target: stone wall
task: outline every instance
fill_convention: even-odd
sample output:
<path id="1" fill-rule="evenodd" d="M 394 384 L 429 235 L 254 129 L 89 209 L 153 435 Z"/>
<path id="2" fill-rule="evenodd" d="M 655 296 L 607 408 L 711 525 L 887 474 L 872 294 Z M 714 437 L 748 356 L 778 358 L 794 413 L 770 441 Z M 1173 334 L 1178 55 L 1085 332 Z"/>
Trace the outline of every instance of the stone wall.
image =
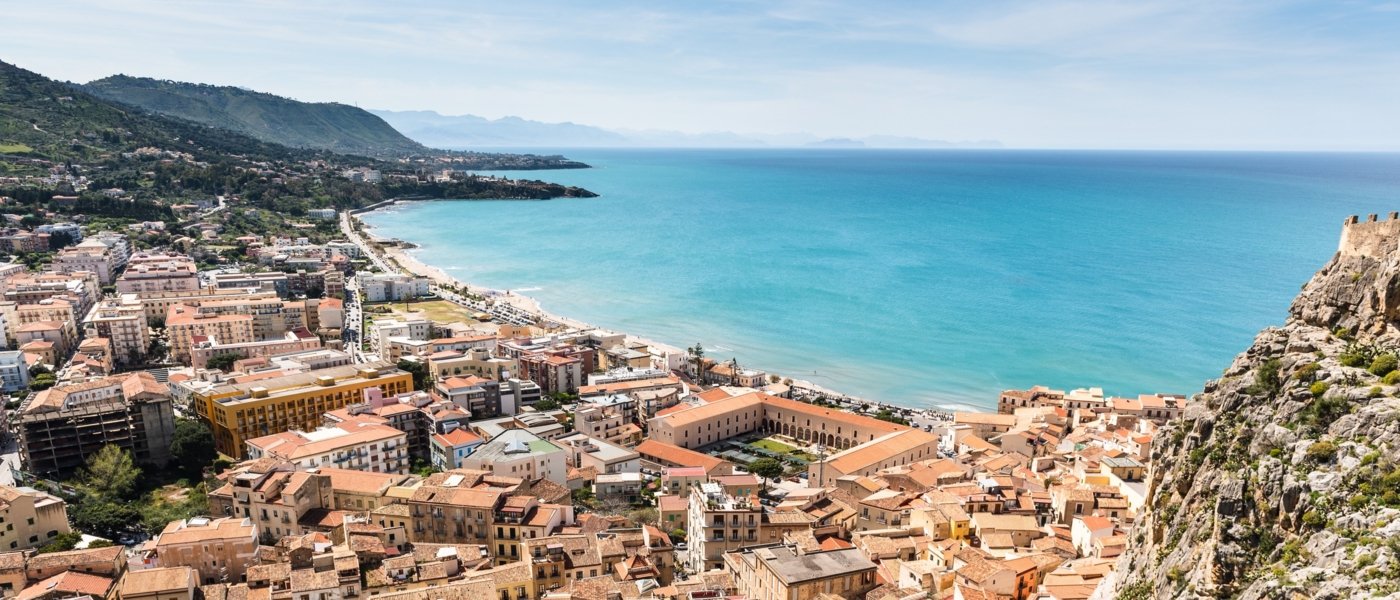
<path id="1" fill-rule="evenodd" d="M 1344 222 L 1338 252 L 1344 256 L 1362 256 L 1379 259 L 1389 256 L 1400 247 L 1400 213 L 1390 212 L 1387 220 L 1377 221 L 1377 214 L 1370 214 L 1365 221 L 1360 221 L 1357 216 L 1350 216 Z"/>

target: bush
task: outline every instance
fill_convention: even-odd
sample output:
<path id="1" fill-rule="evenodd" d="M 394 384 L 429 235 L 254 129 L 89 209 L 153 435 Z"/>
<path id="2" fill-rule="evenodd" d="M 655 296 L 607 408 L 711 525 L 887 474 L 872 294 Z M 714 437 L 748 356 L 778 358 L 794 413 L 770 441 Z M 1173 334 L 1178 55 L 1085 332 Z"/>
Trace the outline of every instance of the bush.
<path id="1" fill-rule="evenodd" d="M 1310 445 L 1306 452 L 1306 457 L 1310 462 L 1319 463 L 1331 462 L 1334 459 L 1338 449 L 1337 445 L 1331 441 L 1325 440 L 1316 442 Z"/>
<path id="2" fill-rule="evenodd" d="M 1318 528 L 1325 526 L 1326 520 L 1322 514 L 1315 510 L 1310 510 L 1305 512 L 1302 518 L 1303 523 L 1309 527 Z"/>
<path id="3" fill-rule="evenodd" d="M 1255 382 L 1245 391 L 1252 395 L 1261 395 L 1272 396 L 1281 388 L 1282 384 L 1278 372 L 1281 366 L 1279 358 L 1270 358 L 1258 367 L 1255 372 Z"/>
<path id="4" fill-rule="evenodd" d="M 1400 363 L 1395 354 L 1387 352 L 1379 355 L 1371 362 L 1368 371 L 1377 376 L 1385 376 L 1395 371 L 1400 367 Z"/>
<path id="5" fill-rule="evenodd" d="M 1306 382 L 1310 382 L 1314 381 L 1316 374 L 1320 369 L 1320 365 L 1317 363 L 1309 363 L 1298 368 L 1294 373 L 1294 378 L 1300 381 Z"/>
<path id="6" fill-rule="evenodd" d="M 1316 381 L 1310 385 L 1309 390 L 1315 398 L 1320 398 L 1329 390 L 1330 386 L 1326 381 Z"/>
<path id="7" fill-rule="evenodd" d="M 1400 384 L 1400 370 L 1390 372 L 1383 377 L 1382 382 L 1386 385 L 1393 385 Z"/>

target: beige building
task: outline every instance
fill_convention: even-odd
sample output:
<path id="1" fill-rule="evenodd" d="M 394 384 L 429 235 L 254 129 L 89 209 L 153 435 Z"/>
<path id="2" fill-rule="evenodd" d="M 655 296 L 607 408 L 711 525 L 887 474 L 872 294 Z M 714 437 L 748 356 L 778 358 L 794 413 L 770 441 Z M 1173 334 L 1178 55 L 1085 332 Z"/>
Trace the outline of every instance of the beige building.
<path id="1" fill-rule="evenodd" d="M 157 536 L 146 543 L 143 553 L 133 560 L 132 568 L 163 568 L 185 566 L 196 570 L 202 584 L 239 582 L 243 580 L 247 570 L 255 561 L 258 542 L 258 528 L 250 519 L 234 517 L 215 518 L 197 517 L 190 519 L 172 522 Z"/>
<path id="2" fill-rule="evenodd" d="M 60 534 L 71 532 L 64 501 L 52 495 L 29 488 L 0 486 L 0 522 L 5 526 L 0 531 L 0 549 L 10 550 L 39 547 L 51 541 Z"/>
<path id="3" fill-rule="evenodd" d="M 289 431 L 247 440 L 247 455 L 251 460 L 266 457 L 289 462 L 300 468 L 332 467 L 378 473 L 407 473 L 410 466 L 410 459 L 407 452 L 408 441 L 406 433 L 390 426 L 358 420 L 351 420 L 308 432 Z"/>
<path id="4" fill-rule="evenodd" d="M 231 288 L 214 288 L 210 287 L 191 291 L 156 291 L 136 292 L 137 297 L 141 300 L 146 312 L 148 323 L 153 324 L 163 321 L 172 306 L 183 305 L 197 308 L 201 303 L 235 299 L 249 300 L 274 299 L 278 297 L 275 291 L 253 288 L 249 289 Z"/>
<path id="5" fill-rule="evenodd" d="M 194 600 L 198 583 L 198 573 L 188 566 L 180 566 L 128 571 L 117 587 L 116 600 Z"/>
<path id="6" fill-rule="evenodd" d="M 517 374 L 519 366 L 514 359 L 493 356 L 489 350 L 478 348 L 465 351 L 444 351 L 428 355 L 428 369 L 434 378 L 440 380 L 452 377 L 474 376 L 497 381 L 503 381 L 506 374 L 513 376 Z"/>
<path id="7" fill-rule="evenodd" d="M 243 298 L 204 301 L 198 305 L 197 312 L 203 314 L 230 315 L 247 315 L 252 317 L 252 339 L 263 340 L 280 338 L 288 332 L 303 328 L 314 331 L 317 327 L 316 309 L 307 310 L 307 301 L 287 301 L 276 298 Z"/>
<path id="8" fill-rule="evenodd" d="M 217 356 L 230 354 L 240 359 L 249 358 L 262 358 L 274 355 L 318 349 L 322 347 L 321 339 L 302 328 L 301 330 L 287 332 L 282 338 L 238 343 L 225 343 L 216 337 L 207 337 L 194 343 L 190 350 L 191 357 L 190 364 L 197 369 L 206 368 L 209 360 Z"/>
<path id="9" fill-rule="evenodd" d="M 218 339 L 224 343 L 233 344 L 246 343 L 254 341 L 253 326 L 253 317 L 246 314 L 219 314 L 199 312 L 197 308 L 184 305 L 175 305 L 170 308 L 165 319 L 166 332 L 172 358 L 187 365 L 191 359 L 192 348 L 196 342 L 206 338 Z"/>
<path id="10" fill-rule="evenodd" d="M 155 254 L 139 253 L 131 258 L 125 271 L 115 282 L 118 293 L 149 292 L 188 292 L 198 290 L 200 286 L 196 265 L 190 257 L 178 254 Z"/>
<path id="11" fill-rule="evenodd" d="M 109 298 L 95 305 L 83 321 L 86 336 L 106 338 L 110 341 L 114 362 L 124 365 L 144 363 L 151 340 L 144 310 L 140 300 L 133 295 L 124 295 L 119 298 Z"/>
<path id="12" fill-rule="evenodd" d="M 111 284 L 116 266 L 116 260 L 112 250 L 103 244 L 91 245 L 81 244 L 79 245 L 66 247 L 55 256 L 50 266 L 51 270 L 59 273 L 70 274 L 78 272 L 92 272 L 96 274 L 101 285 Z"/>
<path id="13" fill-rule="evenodd" d="M 724 555 L 726 568 L 732 576 L 739 594 L 751 600 L 807 600 L 836 597 L 852 600 L 863 599 L 865 594 L 876 587 L 876 565 L 857 548 L 809 552 L 804 552 L 793 546 L 777 544 L 747 548 Z"/>

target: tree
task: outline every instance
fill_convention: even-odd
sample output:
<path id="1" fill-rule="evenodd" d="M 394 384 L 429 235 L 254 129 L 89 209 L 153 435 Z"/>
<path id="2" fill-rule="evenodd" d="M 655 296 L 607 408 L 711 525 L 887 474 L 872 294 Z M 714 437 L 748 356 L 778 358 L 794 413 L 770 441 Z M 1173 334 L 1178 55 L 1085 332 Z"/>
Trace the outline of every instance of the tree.
<path id="1" fill-rule="evenodd" d="M 226 352 L 215 355 L 206 361 L 206 368 L 213 369 L 217 369 L 225 372 L 229 371 L 234 363 L 241 359 L 236 353 Z"/>
<path id="2" fill-rule="evenodd" d="M 881 420 L 903 425 L 908 425 L 908 420 L 900 416 L 896 415 L 888 408 L 883 408 L 876 413 L 875 418 Z"/>
<path id="3" fill-rule="evenodd" d="M 587 510 L 596 510 L 600 504 L 595 497 L 591 488 L 586 487 L 571 491 L 571 498 L 573 505 L 577 508 L 581 508 Z"/>
<path id="4" fill-rule="evenodd" d="M 54 375 L 50 373 L 44 373 L 33 378 L 29 384 L 29 389 L 33 391 L 41 391 L 53 387 L 56 383 L 56 379 Z"/>
<path id="5" fill-rule="evenodd" d="M 71 550 L 81 541 L 82 537 L 79 532 L 69 531 L 71 532 L 62 533 L 57 536 L 47 544 L 35 551 L 40 554 L 44 553 L 61 552 Z"/>
<path id="6" fill-rule="evenodd" d="M 60 231 L 50 232 L 49 245 L 50 250 L 58 250 L 73 244 L 74 240 L 72 235 L 66 232 Z"/>
<path id="7" fill-rule="evenodd" d="M 412 375 L 415 390 L 426 390 L 428 386 L 429 376 L 426 365 L 420 362 L 401 359 L 396 365 L 397 368 Z"/>
<path id="8" fill-rule="evenodd" d="M 703 383 L 705 366 L 704 357 L 705 351 L 701 343 L 697 342 L 695 346 L 688 348 L 687 353 L 691 356 L 691 361 L 694 365 L 694 371 L 697 382 Z"/>
<path id="9" fill-rule="evenodd" d="M 90 494 L 84 494 L 78 501 L 69 503 L 69 515 L 74 526 L 83 531 L 105 538 L 118 539 L 132 531 L 135 526 L 141 522 L 142 516 L 132 505 L 106 499 Z"/>
<path id="10" fill-rule="evenodd" d="M 766 490 L 769 480 L 781 477 L 785 471 L 783 463 L 773 458 L 764 457 L 749 463 L 748 468 L 750 472 L 763 478 L 764 482 L 764 489 Z"/>
<path id="11" fill-rule="evenodd" d="M 193 478 L 201 476 L 205 467 L 209 465 L 218 457 L 209 427 L 200 421 L 191 419 L 180 419 L 176 421 L 170 448 L 170 452 L 174 467 L 179 469 L 184 476 Z"/>
<path id="12" fill-rule="evenodd" d="M 79 473 L 79 484 L 90 493 L 111 501 L 129 500 L 142 470 L 135 466 L 131 453 L 125 449 L 114 445 L 107 445 L 89 459 L 87 467 Z"/>
<path id="13" fill-rule="evenodd" d="M 647 525 L 657 524 L 659 520 L 659 514 L 656 508 L 645 507 L 631 510 L 626 513 L 626 518 L 630 521 L 633 526 L 640 527 Z"/>
<path id="14" fill-rule="evenodd" d="M 556 410 L 560 408 L 560 403 L 552 397 L 546 397 L 537 401 L 534 406 L 537 410 L 544 411 Z"/>

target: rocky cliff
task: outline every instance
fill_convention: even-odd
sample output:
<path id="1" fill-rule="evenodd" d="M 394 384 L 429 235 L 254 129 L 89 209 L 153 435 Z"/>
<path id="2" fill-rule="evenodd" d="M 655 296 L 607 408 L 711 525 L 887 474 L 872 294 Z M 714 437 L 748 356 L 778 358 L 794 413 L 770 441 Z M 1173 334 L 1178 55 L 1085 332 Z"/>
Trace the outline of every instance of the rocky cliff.
<path id="1" fill-rule="evenodd" d="M 1345 229 L 1342 250 L 1304 286 L 1283 326 L 1262 331 L 1218 379 L 1207 383 L 1181 420 L 1159 435 L 1152 450 L 1151 504 L 1129 535 L 1129 549 L 1095 597 L 1102 599 L 1189 598 L 1400 598 L 1400 391 L 1400 328 L 1400 232 L 1361 251 L 1348 247 Z M 1353 218 L 1344 227 L 1357 227 Z"/>

